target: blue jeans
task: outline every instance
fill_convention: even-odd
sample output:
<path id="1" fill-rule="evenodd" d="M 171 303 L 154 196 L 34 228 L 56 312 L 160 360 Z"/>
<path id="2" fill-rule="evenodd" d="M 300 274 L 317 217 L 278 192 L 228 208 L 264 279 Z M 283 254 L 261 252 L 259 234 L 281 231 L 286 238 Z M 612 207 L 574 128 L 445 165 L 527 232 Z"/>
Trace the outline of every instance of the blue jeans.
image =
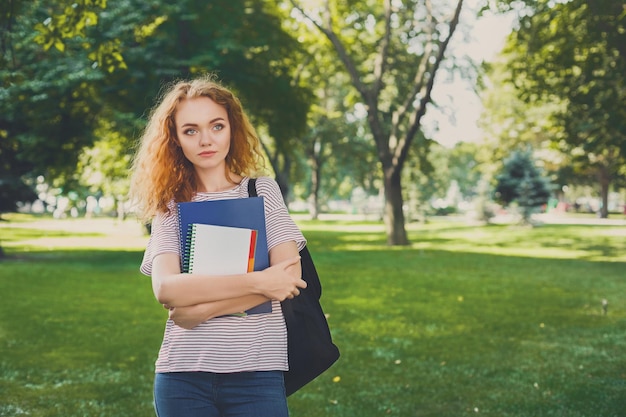
<path id="1" fill-rule="evenodd" d="M 157 373 L 155 377 L 154 390 L 154 403 L 157 417 L 288 417 L 288 411 L 284 385 L 283 371 L 270 371 L 268 372 L 248 372 L 225 374 L 220 374 L 205 372 L 191 372 Z"/>

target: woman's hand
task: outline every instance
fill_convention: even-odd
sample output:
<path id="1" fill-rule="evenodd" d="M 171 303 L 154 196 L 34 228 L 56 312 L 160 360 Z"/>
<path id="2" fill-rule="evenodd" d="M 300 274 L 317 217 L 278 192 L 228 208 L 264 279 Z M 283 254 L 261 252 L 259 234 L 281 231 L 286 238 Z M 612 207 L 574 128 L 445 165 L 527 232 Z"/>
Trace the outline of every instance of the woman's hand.
<path id="1" fill-rule="evenodd" d="M 192 329 L 203 322 L 207 320 L 211 317 L 211 303 L 204 304 L 200 304 L 182 307 L 170 307 L 164 304 L 164 308 L 169 309 L 169 318 L 174 321 L 175 324 L 186 329 Z"/>
<path id="2" fill-rule="evenodd" d="M 270 299 L 275 300 L 282 301 L 289 298 L 290 299 L 300 294 L 300 288 L 306 288 L 307 284 L 301 277 L 300 257 L 298 256 L 293 258 L 287 259 L 269 267 L 263 271 L 259 273 L 259 278 L 256 283 L 259 293 Z"/>

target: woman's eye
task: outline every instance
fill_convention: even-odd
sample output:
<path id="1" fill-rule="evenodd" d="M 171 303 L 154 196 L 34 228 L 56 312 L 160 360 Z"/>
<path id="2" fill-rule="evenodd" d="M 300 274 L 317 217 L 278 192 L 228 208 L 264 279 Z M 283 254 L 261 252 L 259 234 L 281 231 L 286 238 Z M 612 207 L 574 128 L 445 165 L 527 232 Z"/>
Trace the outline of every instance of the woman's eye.
<path id="1" fill-rule="evenodd" d="M 197 131 L 196 129 L 187 129 L 182 132 L 186 135 L 192 135 L 198 132 Z"/>
<path id="2" fill-rule="evenodd" d="M 221 124 L 217 124 L 213 126 L 213 130 L 215 130 L 219 131 L 223 129 L 224 127 L 225 126 Z"/>

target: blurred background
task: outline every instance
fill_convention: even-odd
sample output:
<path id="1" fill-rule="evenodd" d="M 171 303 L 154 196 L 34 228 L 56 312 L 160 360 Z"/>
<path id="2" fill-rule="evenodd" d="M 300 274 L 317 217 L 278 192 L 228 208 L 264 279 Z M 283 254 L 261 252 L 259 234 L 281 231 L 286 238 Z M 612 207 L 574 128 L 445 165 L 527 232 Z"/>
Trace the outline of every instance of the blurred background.
<path id="1" fill-rule="evenodd" d="M 313 254 L 324 288 L 322 302 L 342 357 L 331 369 L 288 400 L 292 417 L 344 416 L 497 417 L 624 417 L 626 413 L 626 282 L 624 278 L 626 255 L 626 2 L 615 0 L 0 0 L 0 293 L 7 301 L 0 304 L 0 416 L 153 416 L 152 393 L 155 360 L 167 313 L 153 297 L 149 279 L 138 272 L 149 230 L 136 220 L 128 196 L 130 164 L 149 113 L 165 83 L 210 72 L 238 94 L 260 135 L 269 174 L 277 179 L 286 201 Z"/>
<path id="2" fill-rule="evenodd" d="M 164 83 L 211 71 L 240 95 L 260 134 L 271 174 L 277 179 L 291 210 L 313 218 L 329 213 L 356 214 L 385 221 L 388 244 L 407 245 L 405 224 L 434 215 L 461 215 L 481 222 L 512 214 L 529 223 L 535 213 L 589 213 L 597 217 L 624 216 L 626 166 L 625 3 L 619 0 L 532 0 L 366 1 L 156 0 L 3 0 L 0 5 L 0 213 L 16 211 L 51 214 L 55 217 L 132 216 L 132 206 L 127 199 L 129 164 L 149 111 Z"/>

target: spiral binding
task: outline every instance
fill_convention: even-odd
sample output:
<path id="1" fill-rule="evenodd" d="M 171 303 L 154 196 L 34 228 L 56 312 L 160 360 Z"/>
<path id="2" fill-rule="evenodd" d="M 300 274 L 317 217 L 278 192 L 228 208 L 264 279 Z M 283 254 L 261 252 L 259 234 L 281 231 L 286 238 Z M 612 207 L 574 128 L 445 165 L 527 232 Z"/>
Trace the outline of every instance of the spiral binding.
<path id="1" fill-rule="evenodd" d="M 195 241 L 194 237 L 196 232 L 195 224 L 190 224 L 187 231 L 186 235 L 184 248 L 186 248 L 183 254 L 182 268 L 180 269 L 185 273 L 189 273 L 193 268 L 193 261 L 192 256 L 195 246 Z"/>
<path id="2" fill-rule="evenodd" d="M 179 237 L 180 251 L 181 255 L 179 258 L 181 272 L 186 273 L 184 272 L 188 272 L 185 268 L 184 254 L 185 248 L 183 237 L 184 235 L 181 225 L 182 224 L 181 219 L 180 207 L 177 207 L 177 214 L 179 229 L 178 228 Z"/>

